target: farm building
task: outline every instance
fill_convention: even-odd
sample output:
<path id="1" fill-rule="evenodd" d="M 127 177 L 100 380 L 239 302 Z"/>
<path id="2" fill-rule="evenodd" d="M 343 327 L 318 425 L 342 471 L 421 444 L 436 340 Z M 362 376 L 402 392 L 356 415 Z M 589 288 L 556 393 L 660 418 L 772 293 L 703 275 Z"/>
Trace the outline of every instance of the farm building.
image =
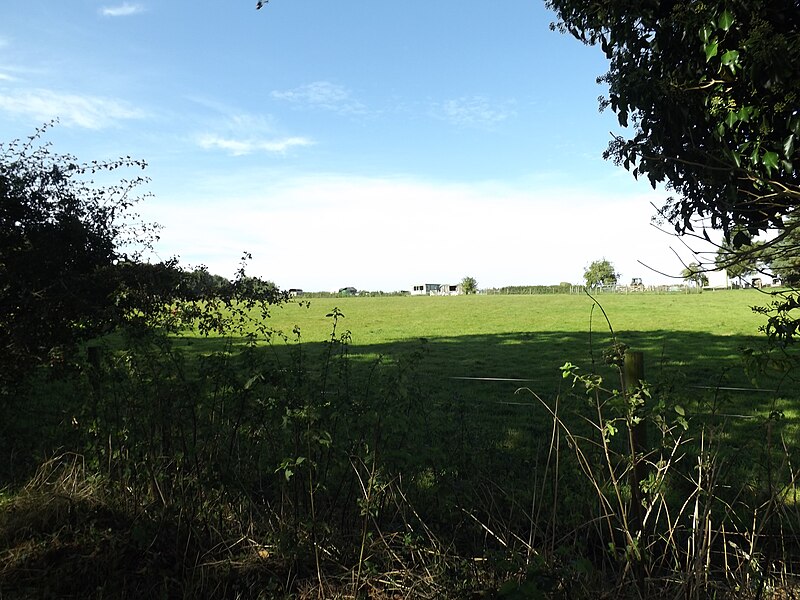
<path id="1" fill-rule="evenodd" d="M 430 295 L 435 296 L 439 295 L 443 296 L 452 295 L 458 295 L 463 294 L 463 290 L 460 284 L 440 284 L 427 283 L 423 284 L 417 284 L 412 286 L 411 295 Z"/>
<path id="2" fill-rule="evenodd" d="M 708 284 L 704 286 L 707 289 L 725 289 L 730 287 L 731 283 L 726 272 L 728 271 L 724 270 L 710 271 L 704 272 L 708 279 Z"/>
<path id="3" fill-rule="evenodd" d="M 708 285 L 704 286 L 706 289 L 747 288 L 752 287 L 756 288 L 767 287 L 779 287 L 782 283 L 780 277 L 761 276 L 757 275 L 752 277 L 746 276 L 732 278 L 728 276 L 727 271 L 723 270 L 705 272 L 709 281 Z"/>
<path id="4" fill-rule="evenodd" d="M 463 291 L 460 285 L 452 284 L 443 284 L 439 286 L 438 295 L 459 295 L 463 293 Z"/>
<path id="5" fill-rule="evenodd" d="M 412 286 L 411 295 L 435 295 L 439 293 L 439 289 L 441 284 L 435 283 L 424 283 L 422 284 L 417 284 Z"/>

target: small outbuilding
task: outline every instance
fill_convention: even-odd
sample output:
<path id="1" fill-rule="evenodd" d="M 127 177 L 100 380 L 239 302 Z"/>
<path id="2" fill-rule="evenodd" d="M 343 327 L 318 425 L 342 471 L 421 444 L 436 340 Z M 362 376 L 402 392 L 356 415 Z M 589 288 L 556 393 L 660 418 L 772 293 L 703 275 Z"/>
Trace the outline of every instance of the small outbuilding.
<path id="1" fill-rule="evenodd" d="M 709 271 L 705 272 L 708 282 L 704 287 L 706 289 L 725 289 L 731 287 L 731 283 L 726 270 L 722 268 L 722 270 Z"/>
<path id="2" fill-rule="evenodd" d="M 439 286 L 438 295 L 459 295 L 463 293 L 461 286 L 457 284 L 443 284 Z"/>
<path id="3" fill-rule="evenodd" d="M 411 295 L 438 295 L 441 285 L 437 283 L 423 283 L 413 285 L 411 289 Z"/>

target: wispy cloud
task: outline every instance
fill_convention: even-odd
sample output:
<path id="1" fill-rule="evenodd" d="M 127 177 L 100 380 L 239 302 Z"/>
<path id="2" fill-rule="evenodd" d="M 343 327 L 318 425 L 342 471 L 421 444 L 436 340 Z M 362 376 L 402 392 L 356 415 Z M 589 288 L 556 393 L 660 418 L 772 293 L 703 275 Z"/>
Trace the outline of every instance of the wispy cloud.
<path id="1" fill-rule="evenodd" d="M 226 151 L 235 156 L 251 154 L 255 152 L 284 153 L 292 147 L 313 145 L 313 141 L 307 138 L 297 136 L 272 139 L 233 139 L 211 134 L 205 134 L 198 137 L 198 145 L 205 149 L 220 149 Z"/>
<path id="2" fill-rule="evenodd" d="M 459 126 L 465 126 L 487 128 L 491 128 L 516 115 L 514 108 L 514 102 L 508 101 L 501 103 L 493 103 L 483 96 L 471 96 L 448 100 L 434 105 L 433 114 L 437 117 Z"/>
<path id="3" fill-rule="evenodd" d="M 145 112 L 117 99 L 94 96 L 61 93 L 44 89 L 14 91 L 5 93 L 0 90 L 0 111 L 32 118 L 40 122 L 56 118 L 64 125 L 93 129 L 101 129 L 117 125 L 122 120 L 139 119 L 145 117 Z"/>
<path id="4" fill-rule="evenodd" d="M 308 137 L 283 135 L 276 132 L 276 128 L 270 118 L 246 113 L 233 113 L 228 115 L 221 121 L 208 128 L 210 130 L 197 136 L 196 141 L 201 148 L 209 150 L 223 150 L 235 156 L 241 156 L 258 152 L 263 152 L 279 154 L 284 153 L 293 148 L 314 145 L 314 141 Z"/>
<path id="5" fill-rule="evenodd" d="M 130 16 L 144 12 L 145 9 L 143 5 L 139 4 L 131 4 L 126 2 L 116 6 L 105 6 L 100 11 L 103 16 L 116 17 Z"/>
<path id="6" fill-rule="evenodd" d="M 319 81 L 288 90 L 271 92 L 272 97 L 292 103 L 303 107 L 327 110 L 343 114 L 350 114 L 357 115 L 366 113 L 367 109 L 362 103 L 353 98 L 351 92 L 346 87 L 326 81 Z"/>

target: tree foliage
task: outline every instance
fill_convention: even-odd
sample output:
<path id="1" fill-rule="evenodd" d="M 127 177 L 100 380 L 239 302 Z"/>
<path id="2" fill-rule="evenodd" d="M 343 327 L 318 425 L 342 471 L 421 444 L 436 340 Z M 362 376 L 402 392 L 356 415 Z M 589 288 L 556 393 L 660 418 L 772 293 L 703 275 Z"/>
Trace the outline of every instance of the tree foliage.
<path id="1" fill-rule="evenodd" d="M 605 258 L 593 261 L 586 269 L 584 273 L 584 279 L 587 287 L 595 287 L 603 285 L 615 285 L 620 277 L 619 273 L 616 273 L 613 264 Z"/>
<path id="2" fill-rule="evenodd" d="M 132 194 L 146 179 L 138 174 L 113 186 L 99 187 L 89 178 L 94 174 L 132 168 L 138 171 L 146 167 L 143 162 L 126 158 L 105 162 L 79 163 L 73 156 L 53 154 L 47 144 L 41 143 L 43 128 L 27 140 L 0 145 L 0 353 L 3 357 L 1 369 L 8 378 L 33 364 L 53 359 L 53 352 L 106 331 L 115 320 L 117 277 L 113 274 L 119 261 L 136 260 L 128 243 L 136 239 L 145 247 L 153 238 L 156 230 L 143 224 L 133 225 L 135 217 L 130 210 L 139 199 Z"/>
<path id="3" fill-rule="evenodd" d="M 755 236 L 772 229 L 779 233 L 760 248 L 762 261 L 770 263 L 769 249 L 780 246 L 783 257 L 800 254 L 788 216 L 800 206 L 800 4 L 792 0 L 713 0 L 705 3 L 688 0 L 546 0 L 546 5 L 559 15 L 555 26 L 588 44 L 599 44 L 609 61 L 609 71 L 598 80 L 609 85 L 600 107 L 613 109 L 621 125 L 630 129 L 628 136 L 616 136 L 604 154 L 638 177 L 646 177 L 654 188 L 661 183 L 672 193 L 658 213 L 681 235 L 699 231 L 708 240 L 707 228 L 720 229 L 731 252 L 742 254 L 726 259 L 731 266 L 746 261 Z M 783 294 L 773 306 L 774 319 L 764 327 L 783 343 L 793 339 L 800 327 L 786 327 L 800 302 L 800 294 Z"/>
<path id="4" fill-rule="evenodd" d="M 286 298 L 272 283 L 244 275 L 244 261 L 234 281 L 210 275 L 204 267 L 186 272 L 175 259 L 155 264 L 141 263 L 141 254 L 156 238 L 157 227 L 139 222 L 132 208 L 142 198 L 134 195 L 146 178 L 138 174 L 109 186 L 96 185 L 90 176 L 123 170 L 143 170 L 146 163 L 126 157 L 114 161 L 81 163 L 73 156 L 54 154 L 48 144 L 41 142 L 46 126 L 25 141 L 0 142 L 0 396 L 15 388 L 37 365 L 62 364 L 80 343 L 122 326 L 174 330 L 191 325 L 206 333 L 230 326 L 230 312 L 224 309 L 238 303 L 266 314 L 266 307 Z"/>
<path id="5" fill-rule="evenodd" d="M 629 138 L 616 137 L 605 154 L 637 176 L 646 176 L 654 187 L 661 182 L 674 192 L 662 212 L 680 234 L 696 229 L 696 217 L 706 218 L 711 227 L 722 229 L 737 249 L 762 230 L 783 227 L 783 217 L 800 202 L 800 182 L 797 168 L 800 163 L 800 115 L 797 111 L 800 88 L 800 6 L 792 0 L 737 0 L 700 3 L 688 0 L 665 2 L 649 0 L 547 0 L 547 5 L 559 13 L 559 27 L 587 43 L 600 45 L 610 61 L 610 70 L 601 78 L 610 88 L 601 105 L 615 111 L 621 125 L 633 128 Z"/>
<path id="6" fill-rule="evenodd" d="M 681 276 L 686 282 L 691 282 L 700 287 L 707 286 L 709 282 L 708 278 L 703 269 L 698 263 L 693 262 L 683 269 Z"/>
<path id="7" fill-rule="evenodd" d="M 477 280 L 470 276 L 465 276 L 462 280 L 460 285 L 462 290 L 464 294 L 475 294 L 477 291 Z"/>
<path id="8" fill-rule="evenodd" d="M 760 271 L 761 262 L 763 258 L 764 249 L 762 243 L 757 241 L 737 248 L 734 247 L 731 242 L 725 241 L 718 247 L 715 257 L 714 263 L 717 269 L 726 271 L 728 277 L 738 279 L 741 284 L 744 277 L 752 275 Z"/>

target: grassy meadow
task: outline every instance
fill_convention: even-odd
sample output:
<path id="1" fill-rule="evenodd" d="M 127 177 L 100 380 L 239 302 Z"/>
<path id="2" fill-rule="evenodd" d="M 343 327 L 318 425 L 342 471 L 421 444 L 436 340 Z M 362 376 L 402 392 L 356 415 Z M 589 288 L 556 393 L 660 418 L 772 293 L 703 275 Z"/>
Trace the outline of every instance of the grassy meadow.
<path id="1" fill-rule="evenodd" d="M 329 315 L 335 307 L 344 316 L 338 319 L 336 336 L 346 335 L 352 369 L 350 386 L 367 386 L 369 373 L 410 356 L 416 356 L 413 378 L 425 390 L 427 401 L 443 410 L 435 419 L 466 419 L 487 455 L 509 444 L 492 438 L 516 440 L 517 450 L 530 452 L 552 428 L 550 416 L 528 389 L 547 402 L 581 395 L 572 393 L 572 381 L 563 378 L 560 368 L 568 361 L 585 373 L 597 373 L 606 378 L 608 388 L 620 388 L 618 372 L 604 364 L 604 352 L 615 340 L 644 355 L 646 379 L 682 405 L 697 422 L 723 424 L 728 430 L 738 432 L 737 448 L 762 441 L 763 431 L 749 424 L 780 410 L 790 443 L 800 421 L 800 389 L 783 373 L 766 373 L 747 368 L 742 349 L 760 350 L 766 346 L 765 334 L 759 330 L 765 319 L 750 308 L 767 303 L 769 296 L 757 290 L 726 290 L 701 293 L 639 294 L 602 294 L 595 299 L 582 294 L 538 295 L 353 298 L 316 299 L 282 306 L 272 313 L 270 325 L 283 332 L 299 329 L 301 342 L 311 356 L 323 352 L 323 342 L 331 337 L 333 321 Z"/>
<path id="2" fill-rule="evenodd" d="M 493 398 L 511 394 L 520 386 L 530 387 L 541 395 L 551 396 L 564 386 L 559 369 L 567 360 L 585 369 L 602 368 L 602 352 L 612 341 L 609 323 L 618 341 L 645 354 L 645 377 L 652 380 L 678 376 L 688 390 L 721 387 L 763 388 L 777 392 L 738 392 L 741 403 L 755 410 L 769 410 L 775 400 L 789 408 L 781 399 L 797 397 L 794 390 L 780 381 L 762 376 L 753 382 L 744 367 L 742 347 L 759 348 L 765 344 L 764 334 L 758 331 L 765 318 L 754 313 L 750 306 L 764 304 L 768 296 L 756 290 L 727 290 L 695 294 L 605 294 L 597 297 L 609 322 L 589 295 L 541 295 L 350 298 L 312 299 L 293 303 L 274 309 L 269 325 L 290 335 L 298 327 L 302 343 L 313 347 L 329 339 L 332 331 L 331 311 L 336 307 L 343 315 L 337 323 L 337 336 L 348 330 L 351 356 L 360 361 L 392 360 L 420 349 L 426 355 L 421 365 L 431 387 L 477 397 L 487 392 Z M 521 381 L 491 383 L 490 379 L 517 379 Z M 186 340 L 193 345 L 201 340 Z"/>

